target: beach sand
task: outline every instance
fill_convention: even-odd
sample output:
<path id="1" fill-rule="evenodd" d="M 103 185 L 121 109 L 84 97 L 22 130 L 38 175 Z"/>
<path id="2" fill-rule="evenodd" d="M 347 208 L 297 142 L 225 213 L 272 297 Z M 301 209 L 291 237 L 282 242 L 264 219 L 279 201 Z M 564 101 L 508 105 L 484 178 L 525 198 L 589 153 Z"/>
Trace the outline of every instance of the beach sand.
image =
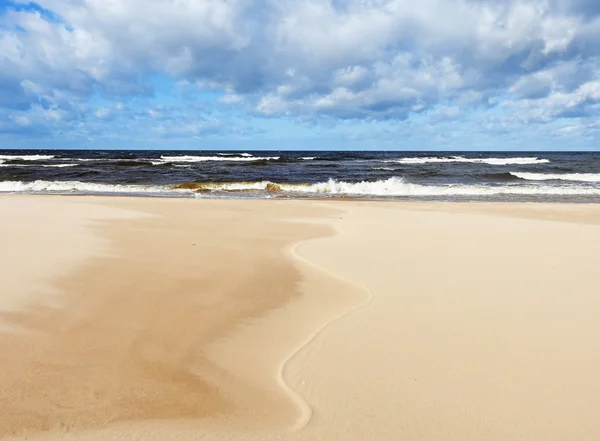
<path id="1" fill-rule="evenodd" d="M 600 435 L 600 294 L 600 206 L 561 204 L 464 204 L 337 201 L 209 200 L 8 195 L 0 198 L 0 281 L 0 439 L 39 440 L 236 440 L 597 440 Z"/>

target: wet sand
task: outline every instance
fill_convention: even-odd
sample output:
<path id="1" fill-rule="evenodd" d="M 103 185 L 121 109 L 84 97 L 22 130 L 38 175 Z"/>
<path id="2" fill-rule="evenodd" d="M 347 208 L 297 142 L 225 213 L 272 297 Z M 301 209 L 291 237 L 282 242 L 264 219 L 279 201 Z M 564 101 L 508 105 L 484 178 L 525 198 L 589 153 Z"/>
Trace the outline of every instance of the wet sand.
<path id="1" fill-rule="evenodd" d="M 586 205 L 377 203 L 338 201 L 257 201 L 7 196 L 0 198 L 0 227 L 6 236 L 0 256 L 0 280 L 4 280 L 0 296 L 0 439 L 92 439 L 291 439 L 540 440 L 597 439 L 600 429 L 596 416 L 600 403 L 600 338 L 598 285 L 600 281 L 600 206 Z"/>

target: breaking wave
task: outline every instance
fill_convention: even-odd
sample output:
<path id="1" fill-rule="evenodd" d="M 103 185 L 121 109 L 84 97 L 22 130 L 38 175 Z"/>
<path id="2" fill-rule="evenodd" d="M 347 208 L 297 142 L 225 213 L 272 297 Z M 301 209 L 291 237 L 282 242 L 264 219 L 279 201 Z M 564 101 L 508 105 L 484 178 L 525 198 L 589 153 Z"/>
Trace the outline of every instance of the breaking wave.
<path id="1" fill-rule="evenodd" d="M 408 183 L 399 177 L 385 180 L 354 182 L 332 180 L 311 184 L 291 184 L 275 183 L 270 181 L 215 183 L 183 183 L 166 186 L 159 186 L 89 183 L 74 181 L 44 181 L 40 180 L 31 182 L 13 181 L 0 182 L 0 192 L 51 193 L 55 192 L 68 193 L 134 194 L 161 195 L 191 195 L 198 193 L 252 192 L 259 193 L 283 193 L 296 196 L 341 195 L 365 197 L 400 197 L 467 196 L 523 195 L 528 196 L 544 195 L 549 196 L 600 196 L 600 188 L 578 185 L 559 186 L 555 185 L 508 185 L 500 186 L 478 185 L 424 185 Z"/>
<path id="2" fill-rule="evenodd" d="M 5 161 L 0 160 L 0 167 L 33 167 L 54 168 L 58 168 L 73 167 L 79 165 L 77 164 L 44 164 L 40 165 L 36 164 L 7 164 L 3 162 Z"/>
<path id="3" fill-rule="evenodd" d="M 161 160 L 168 162 L 196 162 L 219 161 L 254 161 L 277 160 L 281 158 L 279 156 L 273 157 L 263 157 L 243 156 L 238 157 L 230 156 L 165 156 L 161 156 Z"/>
<path id="4" fill-rule="evenodd" d="M 162 186 L 154 186 L 114 184 L 91 183 L 76 181 L 48 181 L 38 180 L 33 182 L 11 181 L 0 182 L 0 192 L 21 193 L 87 193 L 92 194 L 96 193 L 105 194 L 133 194 L 146 193 L 159 195 L 166 192 L 171 193 L 177 193 L 177 190 Z"/>
<path id="5" fill-rule="evenodd" d="M 43 165 L 32 165 L 30 166 L 35 167 L 54 168 L 58 168 L 75 167 L 79 165 L 80 164 L 45 164 Z"/>
<path id="6" fill-rule="evenodd" d="M 564 181 L 589 182 L 600 182 L 600 174 L 594 173 L 573 173 L 555 174 L 539 173 L 517 172 L 510 172 L 510 174 L 518 178 L 526 180 L 539 181 L 557 180 Z"/>
<path id="7" fill-rule="evenodd" d="M 249 153 L 244 153 L 226 152 L 219 152 L 221 153 L 217 153 L 217 155 L 224 156 L 237 156 L 248 157 L 252 157 L 253 155 Z"/>
<path id="8" fill-rule="evenodd" d="M 494 165 L 526 165 L 547 163 L 551 162 L 547 159 L 543 159 L 535 157 L 524 157 L 502 158 L 468 158 L 461 156 L 451 156 L 447 157 L 419 157 L 405 158 L 390 160 L 385 160 L 381 162 L 389 162 L 403 164 L 416 164 L 439 163 L 472 163 Z"/>
<path id="9" fill-rule="evenodd" d="M 52 155 L 0 155 L 0 160 L 15 160 L 26 161 L 47 160 L 52 159 L 56 156 Z"/>
<path id="10" fill-rule="evenodd" d="M 282 191 L 304 193 L 329 194 L 336 195 L 385 196 L 481 196 L 508 195 L 600 195 L 600 188 L 581 187 L 535 186 L 498 186 L 466 185 L 423 185 L 407 183 L 402 178 L 390 178 L 390 179 L 371 182 L 366 181 L 354 183 L 332 180 L 320 183 L 308 185 L 280 185 Z"/>

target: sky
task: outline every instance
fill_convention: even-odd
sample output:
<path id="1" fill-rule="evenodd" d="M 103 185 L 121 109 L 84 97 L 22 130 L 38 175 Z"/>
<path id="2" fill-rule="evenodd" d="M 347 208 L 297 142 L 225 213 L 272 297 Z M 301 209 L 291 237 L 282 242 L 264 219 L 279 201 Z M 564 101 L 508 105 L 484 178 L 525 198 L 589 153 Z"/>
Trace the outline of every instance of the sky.
<path id="1" fill-rule="evenodd" d="M 78 0 L 0 1 L 0 148 L 163 149 L 477 150 L 600 150 L 600 0 Z"/>

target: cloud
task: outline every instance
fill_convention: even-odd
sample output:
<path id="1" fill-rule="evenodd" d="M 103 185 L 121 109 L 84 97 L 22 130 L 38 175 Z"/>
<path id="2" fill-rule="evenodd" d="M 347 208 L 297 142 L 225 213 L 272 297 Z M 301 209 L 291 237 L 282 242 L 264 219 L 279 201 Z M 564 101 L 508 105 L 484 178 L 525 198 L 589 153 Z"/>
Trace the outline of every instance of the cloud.
<path id="1" fill-rule="evenodd" d="M 523 118 L 545 122 L 551 121 L 558 117 L 566 118 L 583 117 L 596 115 L 600 107 L 600 80 L 586 82 L 579 86 L 576 90 L 569 92 L 554 91 L 546 96 L 538 98 L 525 99 L 517 101 L 504 103 L 506 107 L 512 107 L 521 114 Z"/>
<path id="2" fill-rule="evenodd" d="M 98 108 L 93 112 L 96 117 L 97 118 L 103 120 L 107 120 L 111 118 L 112 116 L 110 109 L 106 108 Z"/>
<path id="3" fill-rule="evenodd" d="M 151 78 L 159 76 L 199 88 L 198 93 L 214 92 L 213 112 L 225 109 L 256 118 L 294 118 L 317 121 L 344 120 L 401 121 L 427 114 L 429 123 L 440 123 L 492 108 L 518 110 L 527 121 L 545 123 L 555 119 L 597 116 L 597 83 L 600 79 L 600 6 L 593 0 L 425 0 L 414 2 L 399 0 L 309 0 L 301 2 L 290 0 L 175 0 L 40 0 L 36 3 L 14 2 L 0 12 L 0 107 L 6 116 L 1 130 L 28 127 L 16 121 L 45 125 L 51 131 L 109 122 L 114 124 L 127 117 L 150 121 L 176 115 L 178 120 L 155 126 L 154 134 L 196 135 L 221 130 L 204 122 L 229 118 L 202 113 L 174 89 L 168 99 L 158 94 Z M 167 100 L 168 111 L 158 108 Z"/>

